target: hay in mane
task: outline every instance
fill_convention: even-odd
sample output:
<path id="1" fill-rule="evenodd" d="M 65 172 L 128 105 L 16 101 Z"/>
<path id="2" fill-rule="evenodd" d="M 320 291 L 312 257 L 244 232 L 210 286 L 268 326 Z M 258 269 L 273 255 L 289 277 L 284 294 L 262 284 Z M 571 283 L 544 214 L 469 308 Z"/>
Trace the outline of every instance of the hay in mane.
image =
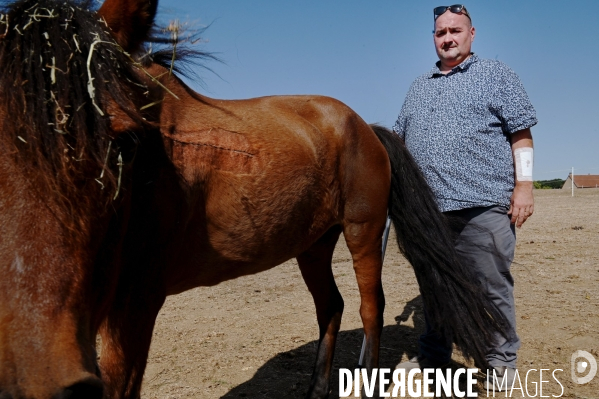
<path id="1" fill-rule="evenodd" d="M 112 38 L 106 25 L 91 8 L 91 1 L 22 0 L 3 7 L 0 22 L 0 103 L 5 114 L 1 134 L 10 136 L 5 142 L 13 147 L 11 152 L 16 154 L 18 162 L 35 182 L 44 184 L 43 190 L 57 190 L 63 197 L 74 198 L 80 193 L 85 193 L 90 185 L 97 185 L 108 199 L 115 193 L 117 182 L 119 145 L 114 139 L 107 108 L 118 109 L 142 126 L 143 122 L 139 109 L 146 90 L 134 70 L 131 59 Z"/>
<path id="2" fill-rule="evenodd" d="M 0 145 L 7 156 L 13 156 L 30 183 L 31 188 L 42 198 L 53 196 L 55 205 L 67 215 L 81 209 L 79 218 L 73 217 L 74 223 L 63 220 L 72 229 L 80 229 L 81 223 L 93 216 L 85 213 L 89 203 L 108 204 L 119 195 L 123 165 L 121 152 L 128 152 L 131 158 L 138 140 L 142 140 L 148 128 L 156 128 L 143 117 L 156 112 L 147 96 L 148 89 L 142 79 L 147 79 L 142 69 L 150 63 L 158 63 L 181 75 L 195 75 L 188 66 L 202 66 L 197 60 L 217 58 L 209 54 L 186 47 L 185 42 L 193 42 L 202 30 L 193 35 L 173 35 L 170 30 L 155 29 L 145 44 L 157 44 L 159 50 L 152 52 L 140 48 L 140 54 L 127 54 L 114 40 L 105 22 L 98 16 L 91 0 L 58 1 L 54 0 L 21 0 L 13 3 L 0 5 L 0 115 L 3 116 L 0 137 Z M 112 129 L 110 112 L 130 119 L 128 126 L 138 126 L 141 130 L 122 132 L 118 138 Z"/>

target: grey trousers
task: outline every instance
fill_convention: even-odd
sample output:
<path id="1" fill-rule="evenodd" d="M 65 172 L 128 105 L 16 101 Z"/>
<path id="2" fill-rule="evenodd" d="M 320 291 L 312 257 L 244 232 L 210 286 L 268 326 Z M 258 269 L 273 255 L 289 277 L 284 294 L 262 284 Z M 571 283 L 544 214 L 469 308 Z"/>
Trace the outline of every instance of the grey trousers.
<path id="1" fill-rule="evenodd" d="M 513 294 L 514 280 L 509 270 L 514 256 L 516 240 L 515 233 L 515 227 L 511 223 L 506 209 L 498 206 L 473 208 L 447 212 L 446 215 L 463 219 L 466 224 L 455 228 L 459 236 L 456 242 L 456 250 L 467 262 L 475 267 L 478 275 L 487 292 L 488 297 L 495 303 L 511 324 L 511 333 L 508 339 L 498 335 L 498 345 L 488 348 L 487 360 L 491 366 L 498 367 L 504 366 L 516 368 L 517 351 L 520 346 L 520 340 L 516 333 L 516 322 L 514 298 Z M 452 348 L 446 344 L 447 340 L 431 328 L 427 320 L 426 331 L 419 339 L 420 349 L 420 355 L 427 357 L 432 363 L 446 364 L 451 358 Z M 492 248 L 493 240 L 497 251 L 502 256 L 498 256 L 486 248 Z M 474 226 L 479 226 L 492 233 L 492 239 L 490 234 L 482 232 Z M 426 319 L 426 309 L 424 309 Z"/>

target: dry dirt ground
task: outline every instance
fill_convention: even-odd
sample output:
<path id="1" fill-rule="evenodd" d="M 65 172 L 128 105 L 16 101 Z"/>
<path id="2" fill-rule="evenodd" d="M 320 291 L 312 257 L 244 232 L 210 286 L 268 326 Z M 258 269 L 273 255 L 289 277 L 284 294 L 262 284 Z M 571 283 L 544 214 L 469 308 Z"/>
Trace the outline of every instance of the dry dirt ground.
<path id="1" fill-rule="evenodd" d="M 142 393 L 142 398 L 302 398 L 308 388 L 317 342 L 318 331 L 311 297 L 304 285 L 295 261 L 290 261 L 265 273 L 245 277 L 213 287 L 195 289 L 168 299 L 157 320 Z M 570 376 L 570 357 L 577 349 L 591 352 L 599 363 L 599 189 L 578 190 L 573 199 L 567 190 L 536 190 L 535 214 L 517 233 L 516 263 L 511 267 L 515 276 L 518 330 L 523 345 L 519 353 L 519 367 L 523 382 L 526 371 L 533 369 L 563 369 L 555 374 L 564 388 L 563 398 L 599 398 L 599 374 L 587 385 L 574 384 Z M 417 284 L 410 266 L 399 253 L 395 242 L 391 242 L 385 261 L 383 280 L 387 303 L 381 353 L 381 367 L 392 368 L 417 352 L 416 340 L 423 327 L 423 317 Z M 348 250 L 340 239 L 334 259 L 334 273 L 346 305 L 336 352 L 331 398 L 338 397 L 338 368 L 352 368 L 357 364 L 362 337 L 357 287 Z M 546 371 L 543 396 L 560 395 L 562 389 Z M 539 382 L 539 373 L 534 371 L 529 376 L 529 395 L 534 396 L 534 386 L 531 381 Z M 454 354 L 455 368 L 465 363 Z M 514 391 L 513 397 L 522 397 L 521 391 Z M 487 393 L 482 390 L 479 396 L 485 397 Z"/>

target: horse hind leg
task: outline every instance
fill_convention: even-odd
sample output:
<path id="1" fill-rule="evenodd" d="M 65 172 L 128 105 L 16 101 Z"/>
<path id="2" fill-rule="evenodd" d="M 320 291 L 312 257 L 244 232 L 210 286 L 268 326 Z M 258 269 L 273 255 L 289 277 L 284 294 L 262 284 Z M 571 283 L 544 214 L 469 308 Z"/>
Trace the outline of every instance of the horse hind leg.
<path id="1" fill-rule="evenodd" d="M 344 227 L 344 236 L 353 259 L 354 268 L 361 299 L 360 313 L 363 324 L 365 339 L 364 358 L 361 367 L 367 369 L 368 375 L 372 375 L 372 370 L 379 367 L 379 355 L 380 339 L 383 327 L 383 315 L 385 304 L 385 300 L 382 285 L 382 258 L 381 254 L 382 236 L 385 222 L 384 218 L 372 218 L 369 222 L 347 223 Z M 362 397 L 379 397 L 379 387 L 377 382 L 371 395 L 362 390 Z"/>
<path id="2" fill-rule="evenodd" d="M 341 322 L 344 302 L 335 282 L 332 270 L 332 259 L 334 250 L 341 231 L 341 226 L 335 226 L 330 229 L 307 251 L 298 256 L 297 260 L 304 280 L 314 300 L 319 328 L 319 344 L 310 387 L 306 398 L 327 398 L 330 391 L 330 382 L 335 345 Z"/>

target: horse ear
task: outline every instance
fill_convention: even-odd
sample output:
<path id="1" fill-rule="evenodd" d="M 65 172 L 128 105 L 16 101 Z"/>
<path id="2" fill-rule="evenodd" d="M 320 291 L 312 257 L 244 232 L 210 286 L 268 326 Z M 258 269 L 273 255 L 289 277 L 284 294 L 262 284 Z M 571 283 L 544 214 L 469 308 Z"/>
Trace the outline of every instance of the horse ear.
<path id="1" fill-rule="evenodd" d="M 130 53 L 136 51 L 147 38 L 149 30 L 152 28 L 157 7 L 158 0 L 106 0 L 98 11 L 98 13 L 105 21 L 115 37 L 115 39 L 124 50 Z"/>

